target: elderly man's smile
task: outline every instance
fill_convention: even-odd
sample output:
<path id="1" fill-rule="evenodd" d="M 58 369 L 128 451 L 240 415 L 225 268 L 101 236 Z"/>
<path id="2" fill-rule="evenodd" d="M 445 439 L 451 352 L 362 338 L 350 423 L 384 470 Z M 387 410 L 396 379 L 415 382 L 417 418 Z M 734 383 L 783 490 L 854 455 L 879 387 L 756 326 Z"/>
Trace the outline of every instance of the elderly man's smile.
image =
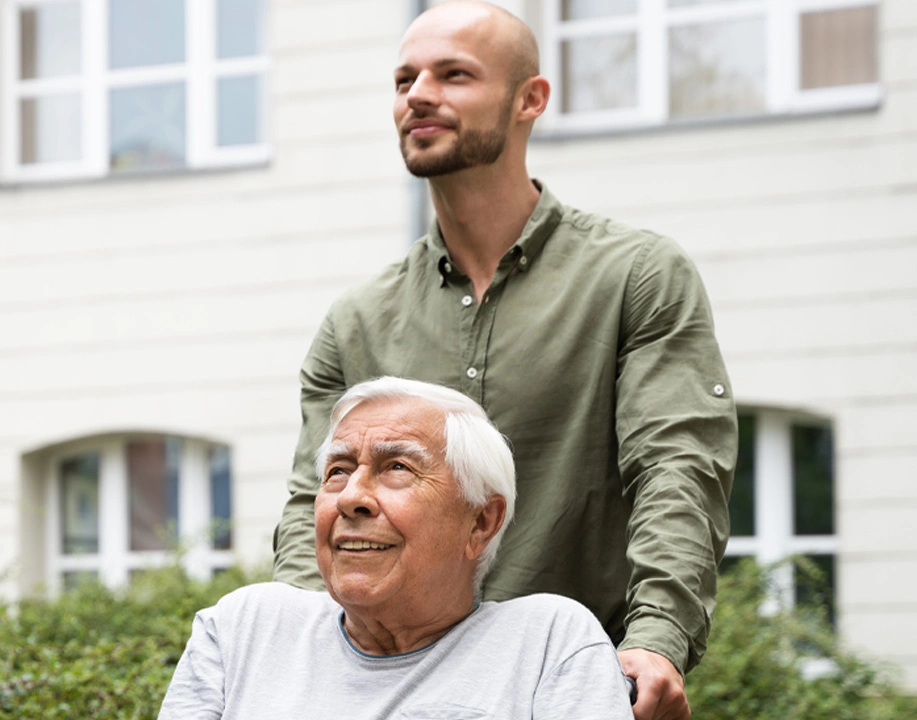
<path id="1" fill-rule="evenodd" d="M 394 546 L 389 544 L 371 541 L 371 540 L 358 539 L 356 540 L 342 540 L 335 544 L 336 549 L 340 550 L 360 552 L 386 550 Z"/>

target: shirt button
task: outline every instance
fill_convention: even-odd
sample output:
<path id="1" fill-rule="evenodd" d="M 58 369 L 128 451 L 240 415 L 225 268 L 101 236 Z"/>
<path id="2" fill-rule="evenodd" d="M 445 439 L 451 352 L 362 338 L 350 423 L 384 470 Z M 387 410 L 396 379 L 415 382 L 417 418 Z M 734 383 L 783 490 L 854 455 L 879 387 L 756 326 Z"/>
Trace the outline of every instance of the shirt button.
<path id="1" fill-rule="evenodd" d="M 461 302 L 464 307 L 468 307 L 473 303 L 473 299 L 471 295 L 467 295 L 462 298 Z"/>
<path id="2" fill-rule="evenodd" d="M 466 374 L 469 379 L 474 379 L 477 375 L 477 370 L 473 367 L 471 367 L 467 369 Z"/>
<path id="3" fill-rule="evenodd" d="M 718 383 L 714 385 L 713 390 L 714 394 L 718 396 L 722 396 L 725 392 L 725 388 L 723 384 Z"/>
<path id="4" fill-rule="evenodd" d="M 526 265 L 528 261 L 526 256 L 523 255 L 520 259 L 519 262 L 522 266 L 525 266 Z"/>
<path id="5" fill-rule="evenodd" d="M 444 269 L 447 273 L 451 273 L 452 272 L 452 268 L 451 263 L 447 262 L 443 265 Z"/>

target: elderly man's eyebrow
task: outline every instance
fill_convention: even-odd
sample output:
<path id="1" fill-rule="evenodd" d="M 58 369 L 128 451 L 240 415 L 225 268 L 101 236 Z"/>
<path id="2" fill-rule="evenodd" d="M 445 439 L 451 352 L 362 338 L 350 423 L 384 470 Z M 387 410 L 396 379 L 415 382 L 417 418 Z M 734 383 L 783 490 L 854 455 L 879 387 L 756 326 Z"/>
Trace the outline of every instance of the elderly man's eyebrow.
<path id="1" fill-rule="evenodd" d="M 432 453 L 422 444 L 414 441 L 401 440 L 399 441 L 382 441 L 375 444 L 372 449 L 374 458 L 380 458 L 403 457 L 414 460 L 415 462 L 428 463 L 432 461 L 433 457 Z"/>
<path id="2" fill-rule="evenodd" d="M 353 446 L 347 443 L 338 441 L 339 442 L 333 442 L 328 446 L 326 454 L 326 463 L 328 463 L 353 456 L 355 452 Z"/>

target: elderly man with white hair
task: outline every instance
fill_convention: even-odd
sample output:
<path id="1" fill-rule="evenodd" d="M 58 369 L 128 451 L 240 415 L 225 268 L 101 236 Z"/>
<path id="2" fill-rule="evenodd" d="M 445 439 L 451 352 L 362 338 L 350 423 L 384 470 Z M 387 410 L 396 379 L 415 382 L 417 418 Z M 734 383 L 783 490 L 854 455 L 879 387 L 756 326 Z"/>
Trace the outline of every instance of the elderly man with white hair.
<path id="1" fill-rule="evenodd" d="M 423 382 L 386 377 L 355 385 L 338 401 L 316 463 L 321 486 L 315 501 L 318 564 L 328 592 L 308 591 L 278 582 L 248 586 L 231 593 L 195 617 L 191 638 L 178 664 L 160 712 L 159 719 L 223 718 L 243 720 L 301 718 L 435 718 L 632 719 L 632 713 L 623 675 L 613 647 L 598 621 L 579 603 L 556 595 L 535 595 L 499 603 L 478 601 L 477 592 L 515 510 L 515 479 L 511 451 L 478 404 L 456 391 Z"/>

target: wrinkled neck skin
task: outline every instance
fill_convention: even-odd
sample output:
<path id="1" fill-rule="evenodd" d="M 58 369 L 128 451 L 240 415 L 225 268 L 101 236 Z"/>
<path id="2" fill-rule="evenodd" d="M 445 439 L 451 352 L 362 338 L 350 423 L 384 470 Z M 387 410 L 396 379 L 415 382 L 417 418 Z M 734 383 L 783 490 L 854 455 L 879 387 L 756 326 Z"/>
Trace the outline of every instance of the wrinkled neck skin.
<path id="1" fill-rule="evenodd" d="M 411 610 L 409 604 L 401 604 L 390 612 L 386 609 L 350 607 L 345 606 L 344 629 L 352 643 L 361 651 L 370 655 L 384 656 L 408 653 L 423 648 L 439 639 L 474 610 L 472 593 L 463 593 L 447 606 L 431 610 L 416 612 Z"/>

